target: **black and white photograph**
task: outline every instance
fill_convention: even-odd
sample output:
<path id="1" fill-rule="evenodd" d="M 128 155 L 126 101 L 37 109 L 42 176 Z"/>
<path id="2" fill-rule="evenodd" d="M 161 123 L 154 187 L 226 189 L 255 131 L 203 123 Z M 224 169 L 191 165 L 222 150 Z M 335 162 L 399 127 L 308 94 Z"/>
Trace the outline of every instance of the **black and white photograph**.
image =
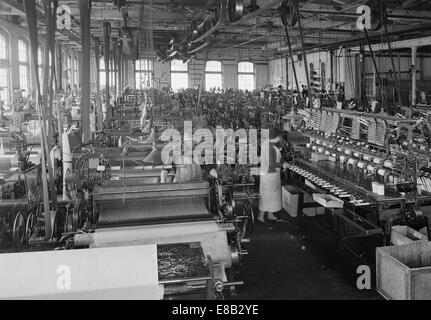
<path id="1" fill-rule="evenodd" d="M 431 66 L 431 0 L 0 0 L 0 300 L 106 300 L 158 301 L 145 305 L 165 319 L 273 319 L 268 312 L 288 308 L 282 304 L 271 307 L 271 301 L 340 301 L 431 300 Z"/>

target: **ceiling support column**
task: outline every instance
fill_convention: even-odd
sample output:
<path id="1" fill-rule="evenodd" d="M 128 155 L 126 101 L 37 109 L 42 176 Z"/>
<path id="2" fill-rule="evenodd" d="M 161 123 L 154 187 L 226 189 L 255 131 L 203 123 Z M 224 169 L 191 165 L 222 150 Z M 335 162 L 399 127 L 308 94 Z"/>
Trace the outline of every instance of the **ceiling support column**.
<path id="1" fill-rule="evenodd" d="M 104 60 L 105 64 L 106 80 L 106 94 L 105 99 L 107 104 L 110 104 L 110 36 L 110 23 L 105 21 L 103 24 L 104 44 Z"/>
<path id="2" fill-rule="evenodd" d="M 82 92 L 81 105 L 81 109 L 82 143 L 88 143 L 91 135 L 90 130 L 90 72 L 91 68 L 90 61 L 91 41 L 90 24 L 90 1 L 86 0 L 79 0 L 79 6 L 81 22 L 82 55 L 82 64 L 81 80 Z"/>
<path id="3" fill-rule="evenodd" d="M 95 99 L 96 107 L 95 105 L 96 117 L 96 126 L 97 130 L 101 129 L 101 122 L 103 122 L 98 120 L 102 119 L 102 112 L 100 96 L 100 39 L 98 38 L 94 38 L 95 42 L 94 49 L 95 53 L 96 71 L 96 95 Z"/>
<path id="4" fill-rule="evenodd" d="M 115 86 L 114 94 L 116 94 L 120 91 L 119 87 L 118 72 L 118 44 L 117 46 L 118 40 L 115 38 L 112 39 L 113 45 L 112 43 L 113 55 L 113 77 L 114 88 Z"/>
<path id="5" fill-rule="evenodd" d="M 417 90 L 417 51 L 418 47 L 416 46 L 411 47 L 412 53 L 412 97 L 411 95 L 412 106 L 415 106 L 417 102 L 416 94 Z"/>

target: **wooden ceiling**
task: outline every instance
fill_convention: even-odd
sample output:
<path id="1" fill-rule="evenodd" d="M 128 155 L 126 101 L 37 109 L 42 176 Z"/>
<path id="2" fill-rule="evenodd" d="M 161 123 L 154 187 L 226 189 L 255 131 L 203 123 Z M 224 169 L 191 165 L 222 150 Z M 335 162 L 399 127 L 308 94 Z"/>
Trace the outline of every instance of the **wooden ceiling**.
<path id="1" fill-rule="evenodd" d="M 173 37 L 180 43 L 191 31 L 190 27 L 193 19 L 199 24 L 208 19 L 213 19 L 216 0 L 126 0 L 123 9 L 127 9 L 129 27 L 138 31 L 141 47 L 140 52 L 144 52 L 145 40 L 152 32 L 155 49 L 169 47 L 169 42 Z M 364 34 L 356 28 L 357 15 L 356 10 L 361 4 L 369 4 L 379 9 L 380 0 L 373 1 L 361 0 L 301 0 L 299 4 L 304 43 L 307 50 L 325 50 L 342 46 L 355 46 L 365 41 Z M 218 28 L 216 32 L 206 39 L 210 42 L 210 53 L 226 53 L 236 52 L 251 53 L 264 58 L 286 54 L 286 34 L 280 18 L 279 6 L 283 2 L 279 0 L 276 5 L 247 20 L 242 19 L 236 23 L 226 23 Z M 427 36 L 431 35 L 431 1 L 421 0 L 391 0 L 383 1 L 389 16 L 387 20 L 388 32 L 391 40 L 401 40 Z M 105 0 L 93 0 L 91 14 L 91 35 L 103 40 L 103 21 L 111 22 L 111 37 L 118 38 L 119 32 L 124 25 L 123 13 L 113 1 Z M 59 5 L 66 5 L 71 8 L 72 20 L 72 29 L 57 33 L 57 39 L 68 46 L 79 48 L 80 20 L 77 0 L 59 0 Z M 9 17 L 18 15 L 24 8 L 19 0 L 1 0 L 5 3 L 0 6 L 0 14 Z M 299 27 L 288 28 L 294 50 L 299 50 L 301 46 Z M 374 43 L 386 41 L 383 31 L 370 31 L 369 36 Z M 265 7 L 272 0 L 257 0 L 258 7 Z M 45 24 L 42 11 L 40 25 L 42 34 Z M 244 0 L 247 7 L 251 0 Z M 19 20 L 25 25 L 25 17 Z M 378 11 L 372 14 L 379 15 Z"/>

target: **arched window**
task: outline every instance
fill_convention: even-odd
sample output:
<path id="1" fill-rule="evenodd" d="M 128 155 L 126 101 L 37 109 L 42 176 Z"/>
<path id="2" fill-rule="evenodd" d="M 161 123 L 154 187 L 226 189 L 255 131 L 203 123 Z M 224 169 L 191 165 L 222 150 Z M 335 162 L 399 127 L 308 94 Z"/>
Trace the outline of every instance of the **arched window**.
<path id="1" fill-rule="evenodd" d="M 250 62 L 240 62 L 238 65 L 238 88 L 239 90 L 243 90 L 254 91 L 255 89 L 255 77 L 254 64 Z"/>
<path id="2" fill-rule="evenodd" d="M 22 91 L 23 96 L 26 97 L 29 93 L 29 45 L 27 40 L 23 39 L 19 39 L 18 44 L 19 71 L 20 87 Z"/>
<path id="3" fill-rule="evenodd" d="M 180 60 L 172 60 L 171 63 L 171 89 L 174 91 L 179 91 L 179 90 L 188 88 L 188 64 L 184 63 Z"/>
<path id="4" fill-rule="evenodd" d="M 44 50 L 42 46 L 40 44 L 38 47 L 38 70 L 39 82 L 42 90 L 43 86 L 43 72 L 44 54 Z"/>
<path id="5" fill-rule="evenodd" d="M 209 90 L 214 89 L 222 88 L 222 66 L 221 62 L 217 61 L 208 61 L 206 65 L 205 74 L 205 86 L 207 91 L 211 91 Z"/>
<path id="6" fill-rule="evenodd" d="M 70 86 L 72 82 L 72 58 L 70 54 L 69 53 L 66 55 L 66 59 L 67 81 Z"/>
<path id="7" fill-rule="evenodd" d="M 78 86 L 79 85 L 78 66 L 78 59 L 75 53 L 74 57 L 73 68 L 73 72 L 74 84 Z"/>
<path id="8" fill-rule="evenodd" d="M 7 34 L 0 29 L 0 100 L 4 102 L 6 107 L 9 103 L 9 94 L 10 89 L 9 74 L 9 38 Z"/>
<path id="9" fill-rule="evenodd" d="M 104 57 L 101 57 L 99 62 L 100 74 L 99 79 L 100 87 L 101 89 L 105 89 L 106 85 L 106 74 L 105 61 Z M 112 70 L 114 69 L 114 65 L 113 60 L 110 60 L 109 65 L 110 65 L 110 69 L 109 80 L 110 86 L 114 86 L 116 82 L 116 76 L 117 70 Z"/>

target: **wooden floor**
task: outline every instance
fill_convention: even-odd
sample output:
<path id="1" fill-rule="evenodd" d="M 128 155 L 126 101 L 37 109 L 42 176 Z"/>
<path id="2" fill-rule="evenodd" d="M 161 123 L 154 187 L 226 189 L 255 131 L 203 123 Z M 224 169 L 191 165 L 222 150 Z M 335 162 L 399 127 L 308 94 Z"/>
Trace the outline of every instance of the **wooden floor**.
<path id="1" fill-rule="evenodd" d="M 376 290 L 361 291 L 356 288 L 356 268 L 363 263 L 346 252 L 340 252 L 321 237 L 316 242 L 308 229 L 299 228 L 293 219 L 288 219 L 283 215 L 285 221 L 281 223 L 272 223 L 265 225 L 256 225 L 255 231 L 250 237 L 251 242 L 246 246 L 250 254 L 244 258 L 238 276 L 238 280 L 244 281 L 245 285 L 238 289 L 238 294 L 233 299 L 291 300 L 302 299 L 312 300 L 321 299 L 351 299 L 355 300 L 372 299 L 381 299 Z"/>

